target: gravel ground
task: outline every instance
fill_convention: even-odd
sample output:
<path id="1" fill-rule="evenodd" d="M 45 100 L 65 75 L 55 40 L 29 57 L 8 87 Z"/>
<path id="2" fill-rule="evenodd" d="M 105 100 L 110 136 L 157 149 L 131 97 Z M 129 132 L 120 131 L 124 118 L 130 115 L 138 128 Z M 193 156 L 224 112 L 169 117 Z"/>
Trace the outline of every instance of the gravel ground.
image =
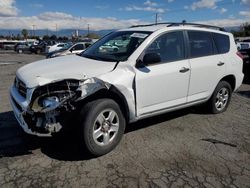
<path id="1" fill-rule="evenodd" d="M 108 187 L 209 187 L 250 187 L 250 85 L 244 83 L 237 93 L 233 94 L 231 103 L 226 113 L 214 115 L 204 113 L 198 108 L 190 108 L 144 120 L 127 126 L 126 132 L 119 146 L 109 154 L 98 158 L 92 158 L 85 153 L 78 144 L 79 140 L 74 136 L 73 132 L 58 138 L 40 138 L 26 135 L 17 124 L 8 101 L 8 89 L 13 81 L 17 68 L 33 61 L 44 58 L 44 56 L 18 54 L 0 53 L 0 154 L 0 187 Z"/>

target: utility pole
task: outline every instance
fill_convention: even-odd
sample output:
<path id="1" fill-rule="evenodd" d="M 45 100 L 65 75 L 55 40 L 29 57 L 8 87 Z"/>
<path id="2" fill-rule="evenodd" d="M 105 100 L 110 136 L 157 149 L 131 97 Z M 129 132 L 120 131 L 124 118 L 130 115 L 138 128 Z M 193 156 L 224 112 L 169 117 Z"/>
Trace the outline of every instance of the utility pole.
<path id="1" fill-rule="evenodd" d="M 80 32 L 81 28 L 81 17 L 79 17 L 79 24 L 78 29 Z"/>
<path id="2" fill-rule="evenodd" d="M 56 26 L 56 35 L 57 37 L 57 32 L 58 28 L 56 23 L 55 28 Z"/>
<path id="3" fill-rule="evenodd" d="M 88 25 L 88 37 L 89 35 L 89 23 Z"/>
<path id="4" fill-rule="evenodd" d="M 33 36 L 35 36 L 35 26 L 37 26 L 33 24 L 32 27 L 33 32 Z"/>
<path id="5" fill-rule="evenodd" d="M 158 21 L 158 13 L 156 13 L 155 16 L 155 25 L 157 25 Z"/>

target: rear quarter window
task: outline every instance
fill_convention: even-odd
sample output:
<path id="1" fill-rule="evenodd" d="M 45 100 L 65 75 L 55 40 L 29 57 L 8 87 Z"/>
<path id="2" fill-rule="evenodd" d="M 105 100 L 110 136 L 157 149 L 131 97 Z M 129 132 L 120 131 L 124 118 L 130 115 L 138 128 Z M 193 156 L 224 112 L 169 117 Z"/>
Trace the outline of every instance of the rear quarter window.
<path id="1" fill-rule="evenodd" d="M 222 34 L 214 33 L 212 34 L 214 39 L 214 40 L 217 50 L 219 54 L 223 54 L 229 52 L 230 48 L 230 43 L 229 36 Z"/>

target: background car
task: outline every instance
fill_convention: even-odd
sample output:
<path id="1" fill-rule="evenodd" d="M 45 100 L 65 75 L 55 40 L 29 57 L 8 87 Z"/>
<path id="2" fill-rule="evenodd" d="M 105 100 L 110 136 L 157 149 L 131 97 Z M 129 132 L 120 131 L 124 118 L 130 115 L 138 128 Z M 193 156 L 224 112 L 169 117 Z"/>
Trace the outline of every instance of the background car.
<path id="1" fill-rule="evenodd" d="M 67 43 L 60 43 L 56 44 L 52 46 L 47 46 L 46 49 L 46 53 L 49 53 L 60 50 L 60 49 L 69 47 L 69 44 Z"/>
<path id="2" fill-rule="evenodd" d="M 14 47 L 14 51 L 16 51 L 18 53 L 30 52 L 30 46 L 34 45 L 35 43 L 35 41 L 29 41 L 31 42 L 27 41 L 24 41 L 26 42 L 21 42 L 17 43 Z"/>
<path id="3" fill-rule="evenodd" d="M 241 53 L 243 60 L 243 72 L 246 78 L 249 78 L 250 76 L 250 48 L 246 49 L 240 49 L 239 52 Z"/>
<path id="4" fill-rule="evenodd" d="M 82 52 L 88 47 L 93 44 L 91 43 L 93 42 L 79 42 L 71 46 L 63 48 L 57 51 L 52 52 L 47 54 L 47 58 L 52 58 L 62 56 L 68 55 L 81 53 Z"/>
<path id="5" fill-rule="evenodd" d="M 14 48 L 17 42 L 18 44 L 18 41 L 17 41 L 7 41 L 2 43 L 2 48 L 5 50 L 14 50 Z"/>
<path id="6" fill-rule="evenodd" d="M 250 49 L 250 42 L 237 42 L 236 45 L 237 45 L 237 49 L 240 50 Z"/>
<path id="7" fill-rule="evenodd" d="M 44 53 L 46 51 L 46 47 L 49 46 L 55 45 L 57 42 L 55 41 L 40 41 L 39 43 L 31 46 L 30 48 L 30 52 L 32 53 L 41 54 L 39 53 Z"/>
<path id="8" fill-rule="evenodd" d="M 30 45 L 29 44 L 24 42 L 25 43 L 19 43 L 16 45 L 14 50 L 18 53 L 30 52 Z"/>

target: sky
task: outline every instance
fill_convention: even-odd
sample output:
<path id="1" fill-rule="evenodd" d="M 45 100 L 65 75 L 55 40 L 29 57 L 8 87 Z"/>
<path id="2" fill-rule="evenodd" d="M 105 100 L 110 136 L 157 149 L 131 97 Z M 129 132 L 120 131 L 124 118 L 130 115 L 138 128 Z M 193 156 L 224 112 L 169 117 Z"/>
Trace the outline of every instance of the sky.
<path id="1" fill-rule="evenodd" d="M 185 19 L 188 22 L 193 22 L 206 24 L 210 24 L 218 26 L 229 27 L 238 26 L 245 22 L 250 22 L 250 0 L 0 0 L 0 29 L 47 29 L 51 30 L 70 29 L 87 29 L 88 24 L 91 30 L 117 29 L 124 28 L 134 25 L 154 23 L 156 15 L 157 13 L 158 22 L 180 22 Z"/>

